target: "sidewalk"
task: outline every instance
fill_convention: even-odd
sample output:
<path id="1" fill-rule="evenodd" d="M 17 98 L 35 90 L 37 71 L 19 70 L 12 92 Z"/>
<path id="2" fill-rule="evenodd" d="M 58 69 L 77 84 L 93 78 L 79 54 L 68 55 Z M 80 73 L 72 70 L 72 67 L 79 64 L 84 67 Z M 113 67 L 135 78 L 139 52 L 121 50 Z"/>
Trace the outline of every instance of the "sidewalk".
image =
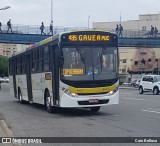
<path id="1" fill-rule="evenodd" d="M 14 136 L 12 132 L 7 125 L 7 123 L 5 121 L 4 117 L 0 112 L 0 138 L 5 137 L 5 138 L 8 137 L 14 137 Z M 4 144 L 0 143 L 0 145 L 5 146 L 19 146 L 21 145 L 15 144 Z"/>
<path id="2" fill-rule="evenodd" d="M 119 89 L 127 89 L 134 90 L 138 90 L 138 88 L 132 87 L 123 86 L 119 86 Z"/>

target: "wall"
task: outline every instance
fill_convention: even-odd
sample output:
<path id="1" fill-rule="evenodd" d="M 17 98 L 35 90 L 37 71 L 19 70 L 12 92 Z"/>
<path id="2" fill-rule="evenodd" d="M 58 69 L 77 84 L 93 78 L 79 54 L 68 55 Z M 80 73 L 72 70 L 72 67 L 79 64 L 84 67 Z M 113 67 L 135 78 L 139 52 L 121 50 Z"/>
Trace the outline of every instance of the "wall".
<path id="1" fill-rule="evenodd" d="M 120 59 L 119 70 L 120 75 L 125 75 L 126 81 L 128 81 L 130 77 L 130 74 L 134 74 L 149 73 L 158 73 L 157 70 L 158 69 L 159 71 L 160 65 L 160 48 L 145 48 L 127 47 L 120 47 L 119 50 L 119 55 Z M 141 61 L 143 59 L 145 60 L 145 64 L 142 64 Z"/>

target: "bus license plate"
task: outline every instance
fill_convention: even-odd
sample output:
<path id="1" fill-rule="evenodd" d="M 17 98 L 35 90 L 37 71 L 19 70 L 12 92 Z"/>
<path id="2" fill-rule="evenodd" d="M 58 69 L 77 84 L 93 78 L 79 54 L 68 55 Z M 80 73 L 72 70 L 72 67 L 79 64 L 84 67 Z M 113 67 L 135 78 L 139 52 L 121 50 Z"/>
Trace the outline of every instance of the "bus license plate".
<path id="1" fill-rule="evenodd" d="M 88 103 L 98 103 L 98 99 L 92 99 L 88 101 L 90 102 Z"/>

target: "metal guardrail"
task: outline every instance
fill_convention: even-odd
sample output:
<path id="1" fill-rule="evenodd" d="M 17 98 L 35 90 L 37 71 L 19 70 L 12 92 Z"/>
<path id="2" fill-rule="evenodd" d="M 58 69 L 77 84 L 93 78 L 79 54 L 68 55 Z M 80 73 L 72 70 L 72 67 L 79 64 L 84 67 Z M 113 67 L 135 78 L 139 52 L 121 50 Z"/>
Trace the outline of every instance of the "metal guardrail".
<path id="1" fill-rule="evenodd" d="M 36 26 L 24 25 L 12 25 L 12 29 L 13 33 L 24 34 L 41 34 L 40 26 Z M 67 27 L 55 26 L 53 29 L 53 33 L 56 34 L 63 32 L 66 32 L 74 30 L 87 30 L 87 28 L 83 27 L 76 27 L 70 28 L 72 27 Z M 7 33 L 7 29 L 8 29 L 7 25 L 2 25 L 1 30 L 2 28 L 2 33 Z M 49 30 L 49 26 L 45 26 L 44 33 L 47 34 L 49 34 L 47 33 L 51 30 Z M 9 29 L 9 33 L 11 33 L 10 31 Z"/>
<path id="2" fill-rule="evenodd" d="M 14 33 L 23 34 L 41 34 L 41 32 L 39 28 L 40 26 L 23 25 L 12 25 L 12 30 Z M 150 35 L 150 31 L 148 30 L 144 31 L 140 30 L 126 29 L 125 28 L 122 32 L 122 37 L 129 38 L 149 38 L 151 37 Z M 53 33 L 56 34 L 63 32 L 66 32 L 76 30 L 88 30 L 88 28 L 84 27 L 66 27 L 58 26 L 54 26 L 53 29 Z M 3 33 L 6 33 L 7 31 L 7 25 L 2 25 L 2 27 L 1 28 Z M 44 30 L 45 34 L 48 34 L 49 30 L 49 26 L 45 26 L 45 29 Z M 116 30 L 107 28 L 102 30 L 112 32 L 116 33 L 115 32 L 115 31 Z M 152 36 L 153 37 L 160 37 L 160 33 L 157 33 L 156 36 Z M 92 28 L 89 30 L 93 30 Z"/>

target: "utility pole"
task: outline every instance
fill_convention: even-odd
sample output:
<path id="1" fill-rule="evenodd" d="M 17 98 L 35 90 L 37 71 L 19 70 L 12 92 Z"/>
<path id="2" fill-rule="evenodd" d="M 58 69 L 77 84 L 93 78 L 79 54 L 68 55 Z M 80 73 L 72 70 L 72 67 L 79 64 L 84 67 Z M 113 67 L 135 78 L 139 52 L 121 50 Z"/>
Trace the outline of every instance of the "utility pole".
<path id="1" fill-rule="evenodd" d="M 121 10 L 120 12 L 120 25 L 121 23 Z"/>
<path id="2" fill-rule="evenodd" d="M 89 29 L 89 25 L 90 21 L 89 23 L 90 16 L 89 14 L 88 19 L 88 31 Z"/>
<path id="3" fill-rule="evenodd" d="M 53 28 L 53 22 L 52 24 L 53 20 L 53 1 L 51 0 L 51 17 L 52 29 L 53 33 L 52 33 L 54 36 L 54 28 L 53 30 L 54 26 Z"/>

